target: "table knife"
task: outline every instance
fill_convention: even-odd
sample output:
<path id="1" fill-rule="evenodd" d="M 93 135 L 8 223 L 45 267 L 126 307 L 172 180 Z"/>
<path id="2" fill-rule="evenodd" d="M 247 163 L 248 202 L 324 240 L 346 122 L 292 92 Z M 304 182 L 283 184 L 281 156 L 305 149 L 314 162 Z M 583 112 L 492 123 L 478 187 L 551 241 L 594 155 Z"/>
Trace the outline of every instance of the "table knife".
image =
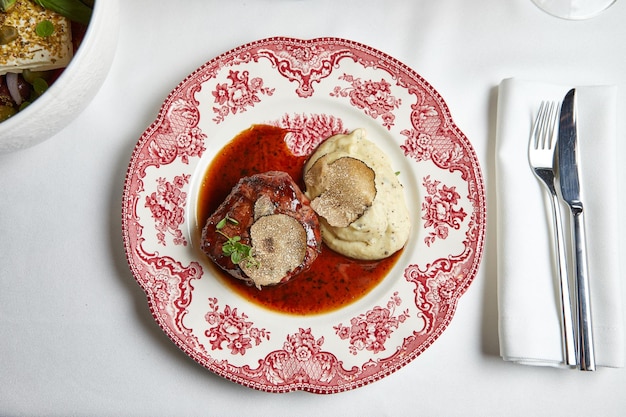
<path id="1" fill-rule="evenodd" d="M 575 274 L 577 333 L 577 347 L 579 370 L 594 371 L 596 366 L 593 339 L 590 299 L 585 231 L 584 212 L 580 189 L 578 158 L 579 151 L 578 140 L 575 89 L 571 89 L 566 95 L 561 108 L 557 148 L 558 152 L 558 168 L 561 196 L 569 208 L 572 217 L 574 266 Z"/>

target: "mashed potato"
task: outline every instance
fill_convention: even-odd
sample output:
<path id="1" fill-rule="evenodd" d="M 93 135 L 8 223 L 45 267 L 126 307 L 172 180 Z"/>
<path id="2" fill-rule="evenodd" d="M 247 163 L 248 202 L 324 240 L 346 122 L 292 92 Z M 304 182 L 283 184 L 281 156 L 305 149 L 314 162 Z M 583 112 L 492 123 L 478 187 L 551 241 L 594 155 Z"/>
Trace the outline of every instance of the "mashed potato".
<path id="1" fill-rule="evenodd" d="M 334 251 L 356 259 L 371 260 L 381 259 L 390 256 L 404 246 L 410 233 L 410 221 L 402 186 L 392 168 L 389 159 L 378 147 L 368 140 L 364 129 L 356 129 L 350 134 L 333 136 L 321 144 L 305 165 L 304 174 L 306 189 L 305 193 L 311 200 L 311 205 L 320 217 L 323 241 Z"/>

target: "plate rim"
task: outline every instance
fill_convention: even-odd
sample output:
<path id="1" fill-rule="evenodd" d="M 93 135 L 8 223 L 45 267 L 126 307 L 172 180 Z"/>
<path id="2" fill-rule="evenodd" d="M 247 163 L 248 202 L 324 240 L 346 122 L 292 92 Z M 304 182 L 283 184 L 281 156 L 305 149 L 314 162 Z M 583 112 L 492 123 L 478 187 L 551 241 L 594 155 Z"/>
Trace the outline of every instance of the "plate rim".
<path id="1" fill-rule="evenodd" d="M 202 366 L 219 376 L 244 386 L 258 390 L 277 393 L 296 391 L 300 390 L 320 394 L 329 394 L 351 390 L 379 380 L 406 366 L 432 345 L 447 328 L 455 313 L 459 301 L 476 277 L 483 258 L 486 234 L 486 188 L 478 157 L 470 141 L 453 120 L 448 105 L 438 91 L 426 80 L 414 70 L 400 61 L 384 52 L 359 42 L 337 37 L 320 37 L 307 39 L 279 36 L 273 36 L 242 44 L 223 53 L 207 61 L 190 73 L 171 90 L 163 101 L 155 118 L 143 132 L 134 146 L 126 172 L 122 198 L 122 231 L 126 258 L 134 278 L 146 296 L 151 314 L 159 326 L 176 346 Z M 353 49 L 362 50 L 385 59 L 387 63 L 392 64 L 399 72 L 417 80 L 439 104 L 447 129 L 452 130 L 454 134 L 463 144 L 463 149 L 467 154 L 473 176 L 476 198 L 472 200 L 473 214 L 477 223 L 476 228 L 478 234 L 469 278 L 463 281 L 463 286 L 457 289 L 458 294 L 451 305 L 443 321 L 420 347 L 406 355 L 402 360 L 394 362 L 393 366 L 354 382 L 330 388 L 309 383 L 293 383 L 277 386 L 260 385 L 247 379 L 238 377 L 221 369 L 214 369 L 207 364 L 207 360 L 181 343 L 178 337 L 162 320 L 156 310 L 155 301 L 138 278 L 139 272 L 134 263 L 131 245 L 130 231 L 127 223 L 130 218 L 133 207 L 129 202 L 128 194 L 130 190 L 136 161 L 144 147 L 150 140 L 152 135 L 166 118 L 169 106 L 178 93 L 184 90 L 186 85 L 209 67 L 229 56 L 268 43 L 290 43 L 298 45 L 311 45 L 332 43 Z"/>

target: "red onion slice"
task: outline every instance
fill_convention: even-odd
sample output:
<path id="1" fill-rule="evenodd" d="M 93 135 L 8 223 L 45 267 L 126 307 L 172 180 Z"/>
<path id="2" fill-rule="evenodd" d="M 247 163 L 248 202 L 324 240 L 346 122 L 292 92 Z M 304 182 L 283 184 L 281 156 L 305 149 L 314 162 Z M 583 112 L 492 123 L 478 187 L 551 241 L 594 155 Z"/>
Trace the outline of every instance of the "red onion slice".
<path id="1" fill-rule="evenodd" d="M 6 79 L 7 87 L 12 98 L 18 106 L 23 102 L 18 86 L 18 74 L 9 72 L 6 75 Z"/>

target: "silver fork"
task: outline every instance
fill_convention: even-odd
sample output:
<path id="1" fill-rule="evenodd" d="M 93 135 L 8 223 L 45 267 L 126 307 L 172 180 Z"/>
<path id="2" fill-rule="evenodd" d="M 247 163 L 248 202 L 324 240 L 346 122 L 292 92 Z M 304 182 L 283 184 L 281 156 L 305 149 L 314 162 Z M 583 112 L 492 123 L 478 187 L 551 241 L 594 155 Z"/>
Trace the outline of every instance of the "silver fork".
<path id="1" fill-rule="evenodd" d="M 562 340 L 564 360 L 567 365 L 573 365 L 577 364 L 569 285 L 567 273 L 563 226 L 559 201 L 556 191 L 554 165 L 557 136 L 557 127 L 559 111 L 559 105 L 553 102 L 542 102 L 533 125 L 528 152 L 530 165 L 535 175 L 545 187 L 550 196 L 554 233 L 554 244 L 559 282 L 562 326 Z"/>

